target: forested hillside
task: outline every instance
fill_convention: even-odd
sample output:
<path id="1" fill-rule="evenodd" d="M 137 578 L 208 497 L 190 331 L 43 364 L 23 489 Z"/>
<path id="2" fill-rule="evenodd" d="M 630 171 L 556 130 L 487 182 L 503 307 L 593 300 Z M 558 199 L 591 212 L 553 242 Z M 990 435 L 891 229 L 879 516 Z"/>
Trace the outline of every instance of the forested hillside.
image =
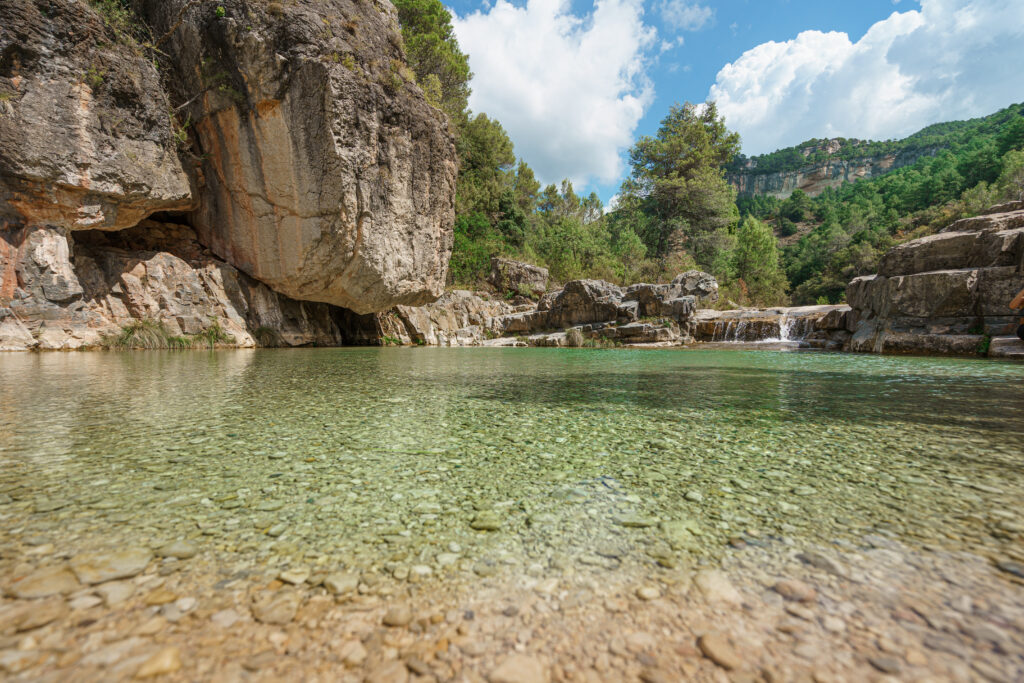
<path id="1" fill-rule="evenodd" d="M 596 193 L 581 198 L 568 180 L 542 187 L 526 160 L 517 159 L 512 142 L 498 120 L 468 109 L 470 69 L 452 31 L 451 16 L 439 0 L 396 0 L 408 61 L 431 103 L 447 112 L 456 137 L 460 162 L 456 206 L 455 242 L 449 277 L 453 285 L 476 286 L 484 282 L 492 255 L 502 255 L 548 267 L 555 281 L 591 276 L 619 283 L 663 280 L 693 266 L 712 272 L 722 285 L 725 306 L 731 300 L 742 305 L 840 302 L 848 279 L 873 270 L 880 254 L 897 241 L 922 234 L 1024 191 L 1024 105 L 1016 105 L 987 118 L 933 125 L 902 141 L 877 142 L 847 141 L 835 155 L 874 155 L 903 150 L 943 148 L 940 152 L 884 176 L 828 191 L 813 199 L 799 192 L 784 201 L 768 197 L 737 198 L 724 173 L 743 166 L 739 136 L 727 129 L 714 104 L 673 106 L 655 136 L 641 138 L 630 151 L 630 177 L 623 183 L 615 210 L 607 213 Z M 810 161 L 795 147 L 757 158 L 757 172 L 773 172 Z"/>

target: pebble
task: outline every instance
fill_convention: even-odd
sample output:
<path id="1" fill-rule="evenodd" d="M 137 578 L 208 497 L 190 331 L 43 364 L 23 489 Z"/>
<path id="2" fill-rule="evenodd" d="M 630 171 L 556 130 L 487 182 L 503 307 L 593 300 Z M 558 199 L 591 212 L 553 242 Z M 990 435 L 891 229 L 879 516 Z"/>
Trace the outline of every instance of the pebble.
<path id="1" fill-rule="evenodd" d="M 377 667 L 368 674 L 365 679 L 366 683 L 406 683 L 409 679 L 409 671 L 403 663 L 396 661 L 391 661 Z"/>
<path id="2" fill-rule="evenodd" d="M 685 499 L 689 501 L 699 503 L 703 501 L 703 495 L 699 492 L 694 490 L 690 490 L 685 495 Z"/>
<path id="3" fill-rule="evenodd" d="M 651 586 L 641 586 L 636 591 L 636 595 L 643 600 L 648 601 L 657 599 L 661 597 L 661 592 L 658 588 Z"/>
<path id="4" fill-rule="evenodd" d="M 359 581 L 358 576 L 347 572 L 335 572 L 327 576 L 323 582 L 324 587 L 331 593 L 335 595 L 343 595 L 354 592 L 358 587 Z"/>
<path id="5" fill-rule="evenodd" d="M 618 525 L 629 528 L 644 528 L 656 526 L 659 522 L 658 518 L 636 514 L 628 514 L 616 518 L 615 521 Z"/>
<path id="6" fill-rule="evenodd" d="M 66 567 L 55 566 L 41 568 L 15 582 L 9 587 L 8 591 L 12 596 L 23 599 L 34 599 L 69 593 L 79 588 L 79 582 L 74 574 Z"/>
<path id="7" fill-rule="evenodd" d="M 144 662 L 136 674 L 136 678 L 149 678 L 173 673 L 179 670 L 182 665 L 178 648 L 174 647 L 168 647 L 161 650 Z"/>
<path id="8" fill-rule="evenodd" d="M 716 570 L 703 570 L 694 575 L 694 584 L 700 591 L 709 603 L 726 603 L 736 605 L 742 604 L 742 596 L 723 571 Z"/>
<path id="9" fill-rule="evenodd" d="M 845 576 L 845 573 L 837 562 L 819 553 L 811 551 L 807 551 L 797 555 L 797 559 L 806 564 L 834 575 L 841 577 Z"/>
<path id="10" fill-rule="evenodd" d="M 773 586 L 773 590 L 787 600 L 798 602 L 811 602 L 817 597 L 817 593 L 815 589 L 807 584 L 797 580 L 791 579 L 787 579 L 776 582 Z"/>
<path id="11" fill-rule="evenodd" d="M 179 540 L 160 547 L 156 551 L 157 556 L 163 558 L 173 557 L 179 559 L 190 559 L 198 553 L 197 547 L 192 544 L 185 541 Z"/>
<path id="12" fill-rule="evenodd" d="M 1011 560 L 1000 560 L 995 565 L 1002 571 L 1017 577 L 1024 579 L 1024 563 Z"/>
<path id="13" fill-rule="evenodd" d="M 502 661 L 490 674 L 488 678 L 490 683 L 548 683 L 548 674 L 544 666 L 537 658 L 522 653 L 515 653 L 507 656 Z"/>
<path id="14" fill-rule="evenodd" d="M 433 574 L 432 568 L 426 565 L 414 565 L 409 570 L 409 580 L 412 582 L 417 582 L 425 579 L 429 577 Z"/>
<path id="15" fill-rule="evenodd" d="M 73 610 L 85 610 L 99 605 L 103 603 L 102 598 L 94 595 L 86 595 L 74 599 L 69 602 L 69 607 Z"/>
<path id="16" fill-rule="evenodd" d="M 277 577 L 282 581 L 297 586 L 305 583 L 312 573 L 308 568 L 302 567 L 298 567 L 282 571 Z"/>
<path id="17" fill-rule="evenodd" d="M 241 620 L 241 615 L 233 609 L 226 609 L 214 613 L 211 617 L 211 622 L 221 628 L 229 628 L 239 621 Z"/>
<path id="18" fill-rule="evenodd" d="M 349 640 L 342 644 L 338 651 L 338 656 L 346 666 L 353 667 L 361 666 L 366 659 L 368 654 L 366 649 L 360 640 Z"/>
<path id="19" fill-rule="evenodd" d="M 290 589 L 281 591 L 258 602 L 253 608 L 253 616 L 262 623 L 280 625 L 289 623 L 294 619 L 302 600 L 302 595 Z"/>
<path id="20" fill-rule="evenodd" d="M 384 615 L 382 622 L 385 626 L 394 627 L 405 627 L 413 620 L 413 614 L 411 608 L 407 605 L 393 605 Z"/>
<path id="21" fill-rule="evenodd" d="M 124 550 L 107 553 L 89 553 L 76 556 L 71 560 L 71 568 L 82 583 L 93 585 L 119 579 L 131 578 L 141 573 L 149 563 L 153 556 L 150 550 L 143 548 L 129 548 Z"/>
<path id="22" fill-rule="evenodd" d="M 705 656 L 726 670 L 734 670 L 741 667 L 742 661 L 739 656 L 723 634 L 716 633 L 702 635 L 698 641 L 698 647 Z"/>
<path id="23" fill-rule="evenodd" d="M 100 595 L 108 607 L 112 607 L 123 603 L 134 595 L 136 588 L 135 584 L 127 580 L 109 582 L 101 585 L 96 588 L 96 592 Z"/>
<path id="24" fill-rule="evenodd" d="M 869 663 L 878 670 L 883 673 L 890 674 L 897 674 L 901 671 L 902 667 L 900 660 L 891 656 L 880 655 L 867 658 Z"/>
<path id="25" fill-rule="evenodd" d="M 470 525 L 474 530 L 497 531 L 502 527 L 502 519 L 495 511 L 486 510 L 477 514 L 472 521 Z"/>

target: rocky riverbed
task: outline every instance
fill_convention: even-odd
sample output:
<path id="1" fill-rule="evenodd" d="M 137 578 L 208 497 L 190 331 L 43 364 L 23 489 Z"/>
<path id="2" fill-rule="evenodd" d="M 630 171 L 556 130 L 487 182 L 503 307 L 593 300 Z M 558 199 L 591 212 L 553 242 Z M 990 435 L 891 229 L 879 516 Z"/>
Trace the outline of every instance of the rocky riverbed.
<path id="1" fill-rule="evenodd" d="M 679 351 L 326 349 L 201 353 L 7 355 L 0 358 L 0 592 L 0 668 L 12 680 L 114 680 L 163 675 L 170 680 L 719 680 L 1017 680 L 1024 670 L 1024 524 L 1020 512 L 1020 365 L 958 360 L 881 358 L 857 355 Z"/>

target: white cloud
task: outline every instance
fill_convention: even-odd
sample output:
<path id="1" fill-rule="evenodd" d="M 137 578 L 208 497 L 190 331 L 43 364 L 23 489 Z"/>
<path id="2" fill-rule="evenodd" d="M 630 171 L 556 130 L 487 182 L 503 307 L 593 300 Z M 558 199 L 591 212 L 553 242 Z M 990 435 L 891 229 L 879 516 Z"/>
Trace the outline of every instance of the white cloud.
<path id="1" fill-rule="evenodd" d="M 504 0 L 499 0 L 489 9 L 453 19 L 454 27 L 461 49 L 468 54 L 473 75 L 470 108 L 498 118 L 515 143 L 517 155 L 527 160 L 543 182 L 556 182 L 568 176 L 579 187 L 592 181 L 613 182 L 620 177 L 624 167 L 619 154 L 632 144 L 634 130 L 653 98 L 653 87 L 645 72 L 648 51 L 656 46 L 657 33 L 643 22 L 640 0 L 596 0 L 593 12 L 585 17 L 572 15 L 569 0 L 530 0 L 525 7 L 517 7 Z"/>
<path id="2" fill-rule="evenodd" d="M 677 30 L 697 31 L 710 23 L 713 17 L 714 12 L 711 8 L 689 0 L 662 0 L 658 8 L 664 22 L 669 26 Z"/>
<path id="3" fill-rule="evenodd" d="M 846 33 L 808 31 L 785 43 L 768 42 L 751 49 L 720 71 L 708 97 L 717 101 L 728 125 L 741 133 L 746 154 L 764 153 L 814 137 L 836 136 L 883 139 L 905 136 L 931 123 L 984 115 L 1024 98 L 1024 78 L 1020 73 L 1024 58 L 1024 3 L 1019 0 L 921 0 L 921 10 L 897 12 L 873 25 L 861 39 L 853 43 Z"/>

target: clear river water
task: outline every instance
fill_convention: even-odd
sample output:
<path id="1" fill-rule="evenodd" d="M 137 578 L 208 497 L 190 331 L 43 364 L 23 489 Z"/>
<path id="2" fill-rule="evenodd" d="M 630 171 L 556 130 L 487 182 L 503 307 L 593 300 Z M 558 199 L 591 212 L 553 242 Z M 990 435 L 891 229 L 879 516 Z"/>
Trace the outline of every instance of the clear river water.
<path id="1" fill-rule="evenodd" d="M 535 349 L 312 349 L 0 355 L 0 549 L 52 544 L 59 553 L 195 539 L 222 564 L 236 567 L 341 566 L 369 572 L 400 564 L 483 574 L 525 570 L 532 563 L 616 569 L 630 565 L 671 566 L 687 556 L 713 557 L 730 542 L 791 537 L 823 542 L 881 532 L 913 546 L 999 552 L 1002 525 L 1018 520 L 1024 485 L 1024 365 L 970 360 L 755 351 L 648 351 Z"/>

